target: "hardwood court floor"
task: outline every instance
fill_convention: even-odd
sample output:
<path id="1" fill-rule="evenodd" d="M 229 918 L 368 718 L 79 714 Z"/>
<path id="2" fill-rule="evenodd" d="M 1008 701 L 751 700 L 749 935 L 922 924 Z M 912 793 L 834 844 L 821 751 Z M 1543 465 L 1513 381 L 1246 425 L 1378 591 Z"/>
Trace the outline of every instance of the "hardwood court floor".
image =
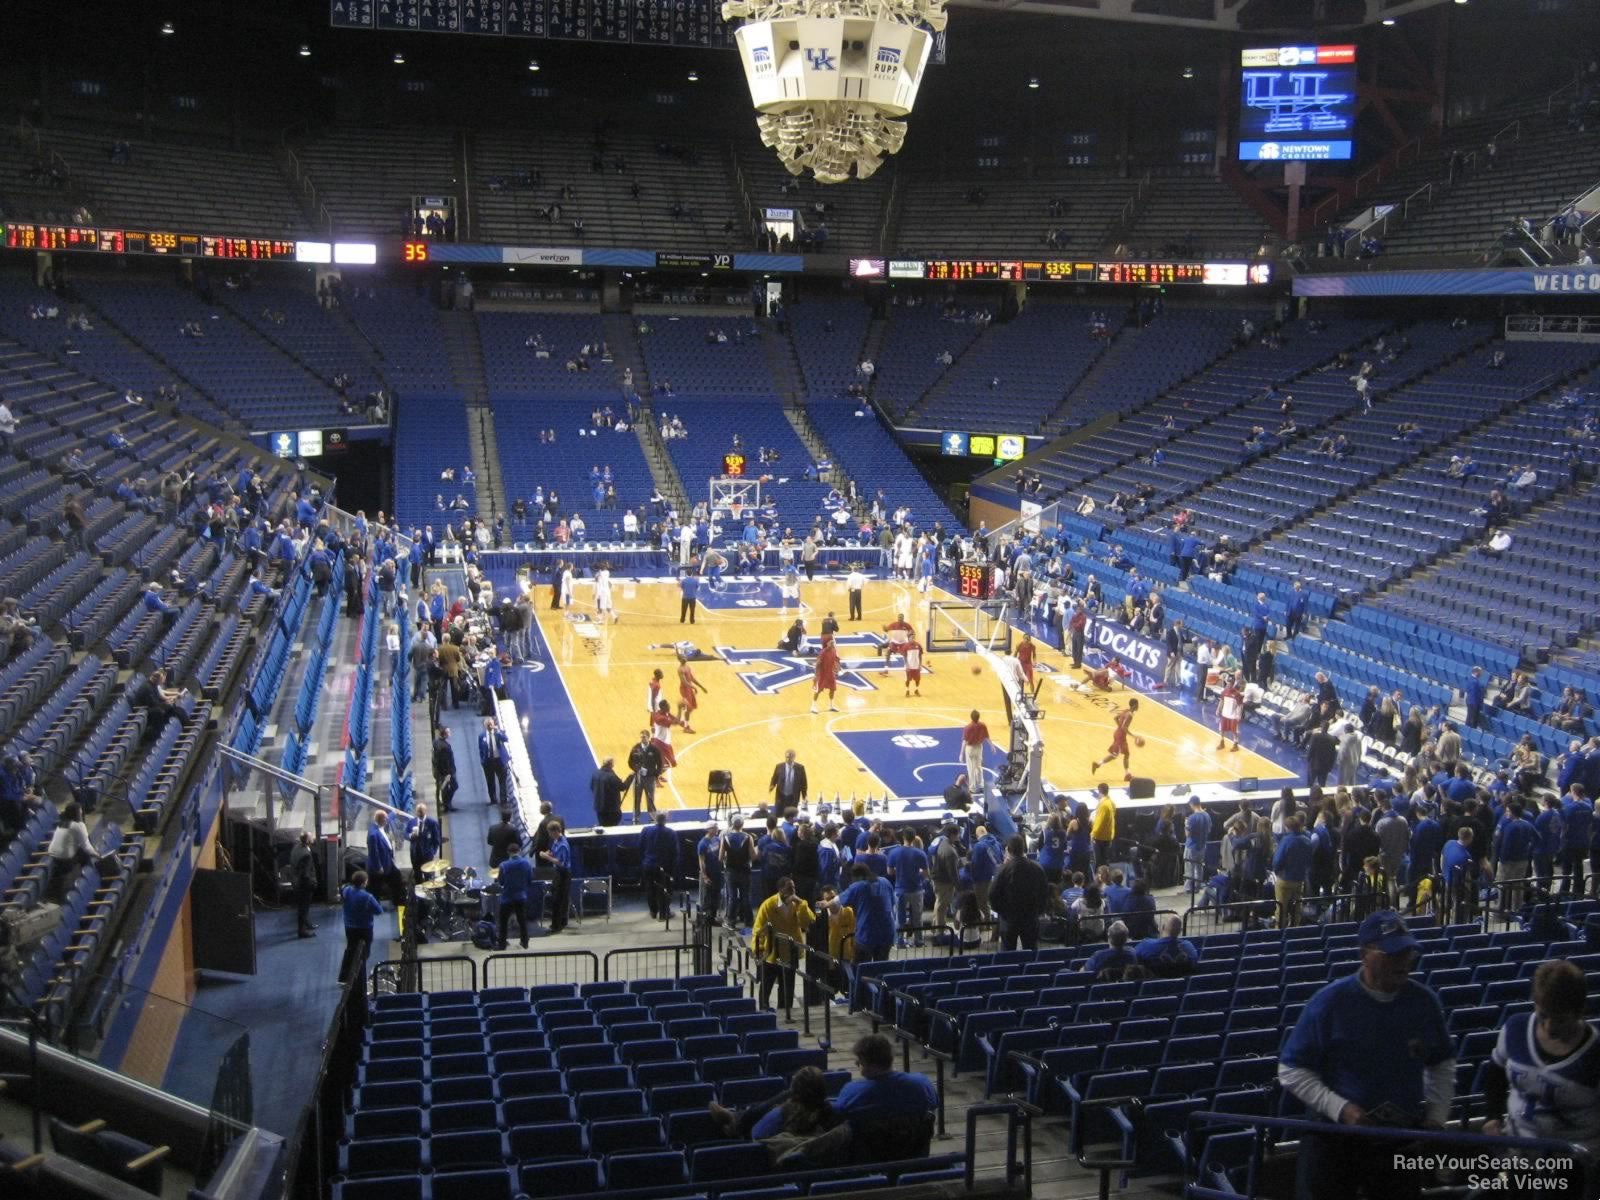
<path id="1" fill-rule="evenodd" d="M 903 798 L 939 796 L 960 770 L 959 733 L 976 707 L 996 738 L 1006 738 L 1004 706 L 998 681 L 978 654 L 955 652 L 926 655 L 921 697 L 906 697 L 901 669 L 882 675 L 880 649 L 870 636 L 903 612 L 925 641 L 929 599 L 901 582 L 869 581 L 862 622 L 841 621 L 840 711 L 811 714 L 810 667 L 774 648 L 798 612 L 784 607 L 772 581 L 728 580 L 721 595 L 701 599 L 696 624 L 679 624 L 679 589 L 672 582 L 618 580 L 612 581 L 617 624 L 593 624 L 593 584 L 580 580 L 572 609 L 548 609 L 549 589 L 541 587 L 536 612 L 542 635 L 595 761 L 614 755 L 623 776 L 628 749 L 645 726 L 648 682 L 656 666 L 665 672 L 665 697 L 678 704 L 674 643 L 685 638 L 717 660 L 693 662 L 694 675 L 707 687 L 691 722 L 695 733 L 673 730 L 678 763 L 657 794 L 665 808 L 706 808 L 708 771 L 729 770 L 746 809 L 765 799 L 773 767 L 791 747 L 808 770 L 812 797 L 888 796 Z M 1119 788 L 1125 776 L 1120 761 L 1091 774 L 1090 761 L 1106 753 L 1111 731 L 1110 703 L 1127 697 L 1082 694 L 1063 654 L 1041 644 L 1037 660 L 1045 681 L 1039 697 L 1045 712 L 1045 780 L 1051 789 L 1084 791 L 1103 778 Z M 1131 772 L 1163 784 L 1230 783 L 1242 777 L 1279 778 L 1295 772 L 1247 749 L 1218 751 L 1215 729 L 1143 695 L 1133 730 L 1146 744 L 1133 750 Z M 801 585 L 801 614 L 814 637 L 826 612 L 847 613 L 844 581 L 820 578 Z M 998 769 L 1004 754 L 991 749 L 988 765 Z M 537 729 L 529 733 L 535 754 L 540 753 Z M 932 598 L 956 599 L 936 587 Z"/>

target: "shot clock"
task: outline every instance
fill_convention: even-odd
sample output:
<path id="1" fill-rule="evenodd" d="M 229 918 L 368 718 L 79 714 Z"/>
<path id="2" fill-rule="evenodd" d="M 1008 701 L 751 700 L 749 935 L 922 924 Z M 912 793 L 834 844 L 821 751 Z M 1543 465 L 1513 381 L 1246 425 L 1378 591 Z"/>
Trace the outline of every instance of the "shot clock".
<path id="1" fill-rule="evenodd" d="M 743 477 L 746 470 L 746 457 L 743 453 L 735 452 L 728 452 L 723 455 L 723 475 L 729 477 Z"/>
<path id="2" fill-rule="evenodd" d="M 992 579 L 989 565 L 980 561 L 966 561 L 958 565 L 958 593 L 964 598 L 982 601 L 989 599 Z"/>

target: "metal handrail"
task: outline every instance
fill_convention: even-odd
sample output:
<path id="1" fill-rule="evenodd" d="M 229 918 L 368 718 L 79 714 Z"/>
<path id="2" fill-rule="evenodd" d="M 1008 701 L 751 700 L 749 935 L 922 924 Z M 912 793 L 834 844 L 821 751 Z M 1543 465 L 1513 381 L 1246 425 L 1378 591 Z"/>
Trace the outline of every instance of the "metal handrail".
<path id="1" fill-rule="evenodd" d="M 1530 1164 L 1537 1159 L 1565 1159 L 1581 1172 L 1586 1183 L 1594 1178 L 1595 1158 L 1582 1146 L 1557 1139 L 1500 1136 L 1445 1130 L 1339 1125 L 1324 1121 L 1211 1112 L 1190 1113 L 1187 1128 L 1243 1127 L 1253 1130 L 1255 1135 L 1242 1195 L 1256 1198 L 1270 1130 L 1277 1134 L 1271 1141 L 1284 1141 L 1283 1134 L 1393 1143 L 1410 1154 L 1420 1154 L 1425 1147 L 1436 1147 L 1441 1154 L 1469 1148 L 1485 1151 L 1497 1159 L 1526 1158 Z M 1185 1195 L 1204 1199 L 1234 1197 L 1242 1193 L 1231 1189 L 1225 1193 L 1196 1183 L 1190 1185 Z"/>
<path id="2" fill-rule="evenodd" d="M 236 748 L 223 739 L 215 748 L 222 757 L 239 763 L 252 770 L 258 770 L 280 783 L 288 784 L 297 790 L 309 793 L 313 798 L 314 835 L 320 841 L 324 835 L 322 817 L 323 786 L 287 771 L 280 767 Z M 275 832 L 277 823 L 273 804 L 269 803 L 267 812 L 268 828 Z"/>

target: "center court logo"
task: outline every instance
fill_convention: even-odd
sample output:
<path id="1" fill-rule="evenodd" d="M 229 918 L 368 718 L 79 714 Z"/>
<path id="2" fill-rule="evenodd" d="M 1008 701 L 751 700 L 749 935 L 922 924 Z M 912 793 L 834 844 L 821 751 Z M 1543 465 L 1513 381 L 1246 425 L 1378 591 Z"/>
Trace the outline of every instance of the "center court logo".
<path id="1" fill-rule="evenodd" d="M 906 749 L 930 749 L 938 746 L 938 740 L 931 736 L 923 734 L 898 734 L 891 739 L 892 744 L 898 747 Z"/>
<path id="2" fill-rule="evenodd" d="M 737 677 L 756 695 L 771 696 L 793 687 L 811 687 L 814 677 L 815 656 L 819 648 L 819 639 L 807 638 L 802 655 L 791 655 L 780 649 L 716 647 L 717 656 L 734 667 Z M 876 686 L 866 677 L 865 672 L 887 669 L 890 663 L 884 657 L 874 656 L 842 662 L 836 677 L 839 687 L 858 692 L 876 692 Z M 858 633 L 838 636 L 835 641 L 841 651 L 856 648 L 882 649 L 886 640 L 877 634 Z M 897 669 L 904 664 L 898 657 L 894 664 Z M 932 673 L 925 660 L 923 670 Z"/>

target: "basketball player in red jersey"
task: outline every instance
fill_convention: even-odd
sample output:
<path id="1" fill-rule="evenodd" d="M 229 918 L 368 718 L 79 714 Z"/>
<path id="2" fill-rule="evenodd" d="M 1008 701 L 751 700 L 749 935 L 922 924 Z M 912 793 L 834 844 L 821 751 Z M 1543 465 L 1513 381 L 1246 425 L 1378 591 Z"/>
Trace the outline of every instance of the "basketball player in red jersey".
<path id="1" fill-rule="evenodd" d="M 648 685 L 647 714 L 653 717 L 661 700 L 664 686 L 664 672 L 659 668 L 654 670 Z"/>
<path id="2" fill-rule="evenodd" d="M 678 715 L 686 732 L 694 732 L 688 723 L 698 705 L 696 691 L 705 692 L 705 688 L 695 677 L 688 660 L 680 650 L 678 654 L 679 665 L 678 669 L 679 697 Z"/>
<path id="3" fill-rule="evenodd" d="M 1035 687 L 1034 668 L 1036 647 L 1031 638 L 1031 634 L 1024 632 L 1021 641 L 1016 650 L 1016 657 L 1021 669 L 1027 687 L 1030 691 Z"/>
<path id="4" fill-rule="evenodd" d="M 913 627 L 906 621 L 903 614 L 897 614 L 895 620 L 887 624 L 883 627 L 887 637 L 887 643 L 884 652 L 884 667 L 879 673 L 887 676 L 893 657 L 903 655 L 906 644 L 914 637 Z"/>
<path id="5" fill-rule="evenodd" d="M 1113 714 L 1115 726 L 1112 740 L 1104 757 L 1092 763 L 1091 772 L 1097 772 L 1100 767 L 1121 756 L 1125 771 L 1130 767 L 1130 728 L 1140 702 L 1135 698 L 1128 699 L 1127 708 L 1113 707 Z"/>
<path id="6" fill-rule="evenodd" d="M 814 669 L 814 685 L 813 700 L 809 711 L 814 714 L 818 712 L 817 702 L 822 692 L 826 691 L 829 695 L 831 712 L 839 711 L 835 703 L 839 657 L 833 637 L 829 635 L 824 635 Z"/>
<path id="7" fill-rule="evenodd" d="M 922 671 L 923 648 L 913 635 L 903 646 L 905 673 L 906 695 L 920 695 L 920 682 Z"/>
<path id="8" fill-rule="evenodd" d="M 1243 713 L 1243 695 L 1237 684 L 1236 676 L 1230 674 L 1224 677 L 1224 686 L 1219 698 L 1217 708 L 1219 727 L 1219 741 L 1216 748 L 1222 750 L 1228 738 L 1232 738 L 1233 742 L 1232 751 L 1240 750 L 1239 729 Z"/>
<path id="9" fill-rule="evenodd" d="M 672 743 L 672 731 L 674 726 L 680 726 L 687 732 L 692 732 L 682 720 L 671 713 L 669 700 L 663 699 L 659 702 L 656 712 L 651 715 L 652 734 L 651 743 L 657 750 L 663 764 L 663 772 L 677 765 Z"/>

